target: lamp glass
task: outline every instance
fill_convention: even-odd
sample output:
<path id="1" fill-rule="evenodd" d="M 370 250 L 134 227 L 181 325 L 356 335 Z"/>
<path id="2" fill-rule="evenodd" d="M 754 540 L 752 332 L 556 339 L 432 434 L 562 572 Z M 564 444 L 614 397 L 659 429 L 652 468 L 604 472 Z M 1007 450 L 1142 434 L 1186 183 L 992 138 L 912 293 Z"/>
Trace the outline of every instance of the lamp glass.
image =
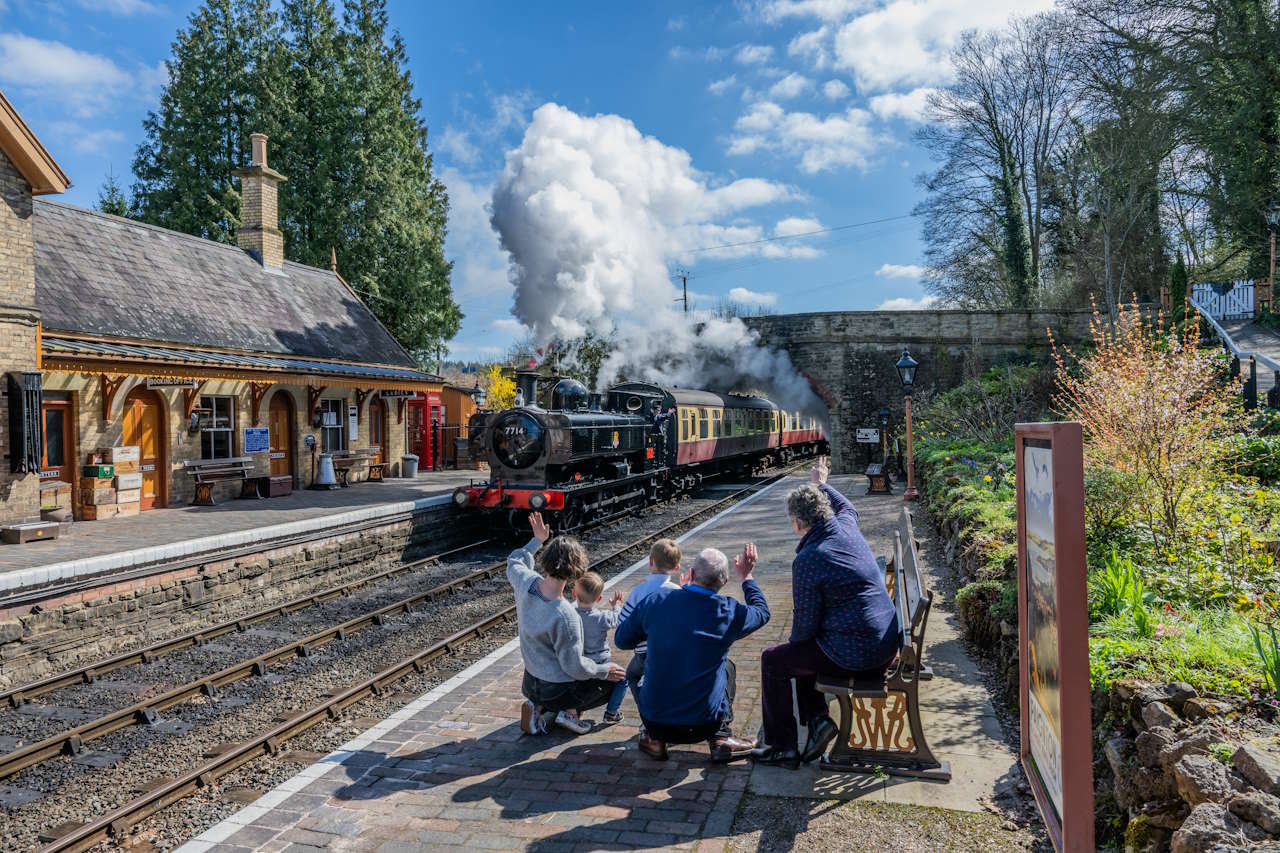
<path id="1" fill-rule="evenodd" d="M 1264 213 L 1265 220 L 1271 229 L 1275 229 L 1280 228 L 1280 202 L 1273 200 Z"/>
<path id="2" fill-rule="evenodd" d="M 904 387 L 910 389 L 913 385 L 918 362 L 911 357 L 907 348 L 904 348 L 902 356 L 897 362 L 896 365 L 901 381 Z"/>

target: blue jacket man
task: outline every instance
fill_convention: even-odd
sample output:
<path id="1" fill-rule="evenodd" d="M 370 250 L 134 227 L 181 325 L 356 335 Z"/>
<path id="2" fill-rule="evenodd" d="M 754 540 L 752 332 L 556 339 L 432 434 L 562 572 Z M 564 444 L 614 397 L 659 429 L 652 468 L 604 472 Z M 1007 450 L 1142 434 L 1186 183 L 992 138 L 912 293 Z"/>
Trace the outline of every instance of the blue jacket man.
<path id="1" fill-rule="evenodd" d="M 719 549 L 705 549 L 691 565 L 691 583 L 683 588 L 664 588 L 642 601 L 616 629 L 614 641 L 619 649 L 632 649 L 641 642 L 648 641 L 645 675 L 638 702 L 643 727 L 638 738 L 643 752 L 658 760 L 667 759 L 667 743 L 708 742 L 712 761 L 723 763 L 747 755 L 755 743 L 733 737 L 730 728 L 737 673 L 727 653 L 733 643 L 766 625 L 771 615 L 762 591 L 751 575 L 758 556 L 754 545 L 748 543 L 733 564 L 741 583 L 746 604 L 718 593 L 728 581 L 728 559 Z"/>

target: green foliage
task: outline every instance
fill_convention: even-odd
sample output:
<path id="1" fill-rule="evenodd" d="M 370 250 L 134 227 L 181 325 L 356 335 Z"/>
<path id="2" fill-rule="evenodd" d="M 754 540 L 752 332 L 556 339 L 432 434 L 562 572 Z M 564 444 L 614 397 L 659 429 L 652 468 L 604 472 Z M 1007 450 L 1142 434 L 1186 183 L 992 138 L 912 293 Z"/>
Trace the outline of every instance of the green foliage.
<path id="1" fill-rule="evenodd" d="M 433 176 L 426 129 L 413 91 L 403 41 L 388 23 L 384 0 L 355 0 L 344 5 L 344 25 L 338 26 L 331 0 L 286 0 L 277 14 L 268 0 L 206 0 L 178 33 L 158 109 L 147 116 L 135 160 L 134 208 L 142 220 L 213 240 L 233 243 L 240 224 L 240 195 L 233 171 L 249 162 L 249 133 L 260 130 L 270 136 L 269 164 L 290 179 L 280 186 L 280 221 L 287 259 L 324 268 L 336 250 L 339 272 L 399 340 L 425 365 L 457 331 L 461 316 L 450 289 L 451 265 L 444 254 L 448 198 L 443 184 Z"/>
<path id="2" fill-rule="evenodd" d="M 1155 627 L 1148 607 L 1151 597 L 1146 591 L 1140 574 L 1129 557 L 1122 557 L 1113 549 L 1103 567 L 1091 573 L 1088 579 L 1090 618 L 1094 621 L 1126 614 L 1131 618 L 1138 636 L 1149 637 L 1153 635 Z"/>
<path id="3" fill-rule="evenodd" d="M 1185 319 L 1188 296 L 1188 274 L 1182 252 L 1178 250 L 1174 264 L 1171 268 L 1169 276 L 1172 312 L 1175 322 Z"/>
<path id="4" fill-rule="evenodd" d="M 957 616 L 968 637 L 981 648 L 990 649 L 994 648 L 1000 637 L 999 619 L 994 612 L 1004 596 L 1007 582 L 996 580 L 985 580 L 967 584 L 956 593 L 956 610 Z M 1015 591 L 1015 621 L 1016 619 L 1016 584 L 1013 584 Z"/>
<path id="5" fill-rule="evenodd" d="M 1233 757 L 1236 751 L 1237 747 L 1231 743 L 1223 742 L 1216 742 L 1209 745 L 1209 752 L 1211 756 L 1221 763 L 1229 767 L 1233 765 Z"/>
<path id="6" fill-rule="evenodd" d="M 1280 411 L 1263 407 L 1257 409 L 1249 424 L 1249 432 L 1262 436 L 1280 436 Z"/>
<path id="7" fill-rule="evenodd" d="M 99 191 L 95 206 L 97 210 L 110 214 L 123 217 L 129 216 L 130 205 L 127 197 L 119 184 L 113 171 L 109 170 Z"/>
<path id="8" fill-rule="evenodd" d="M 1239 434 L 1226 438 L 1223 443 L 1224 463 L 1241 475 L 1254 478 L 1264 485 L 1272 485 L 1280 482 L 1280 435 L 1247 435 Z"/>
<path id="9" fill-rule="evenodd" d="M 1280 643 L 1274 623 L 1267 624 L 1267 641 L 1264 645 L 1261 628 L 1250 621 L 1249 628 L 1252 639 L 1260 661 L 1262 673 L 1268 686 L 1274 695 L 1280 696 Z"/>
<path id="10" fill-rule="evenodd" d="M 1086 538 L 1091 548 L 1113 546 L 1128 534 L 1128 526 L 1133 518 L 1135 503 L 1141 496 L 1141 483 L 1134 475 L 1106 466 L 1093 466 L 1086 469 L 1084 482 L 1085 488 Z"/>
<path id="11" fill-rule="evenodd" d="M 1035 420 L 1048 411 L 1052 377 L 1038 365 L 1007 363 L 987 370 L 978 376 L 969 378 L 956 387 L 930 400 L 919 409 L 918 418 L 922 432 L 928 438 L 930 433 L 939 437 L 950 436 L 986 442 L 998 441 L 1010 435 L 1016 423 Z"/>

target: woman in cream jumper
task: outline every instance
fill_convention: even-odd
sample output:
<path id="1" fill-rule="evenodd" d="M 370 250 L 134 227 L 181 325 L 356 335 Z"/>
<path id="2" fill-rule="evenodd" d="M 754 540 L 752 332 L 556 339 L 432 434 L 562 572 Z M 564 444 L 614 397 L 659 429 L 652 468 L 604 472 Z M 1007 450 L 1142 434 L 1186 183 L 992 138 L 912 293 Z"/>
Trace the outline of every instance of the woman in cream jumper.
<path id="1" fill-rule="evenodd" d="M 578 734 L 586 733 L 592 726 L 581 718 L 581 712 L 607 703 L 615 684 L 625 676 L 625 669 L 614 663 L 597 663 L 584 656 L 581 621 L 572 604 L 564 597 L 564 588 L 577 580 L 588 568 L 586 549 L 573 537 L 562 536 L 548 542 L 550 531 L 538 512 L 530 514 L 530 523 L 535 538 L 508 557 L 507 578 L 513 587 L 518 615 L 518 632 L 525 671 L 521 690 L 526 699 L 521 709 L 521 729 L 528 734 L 544 733 L 550 721 Z"/>

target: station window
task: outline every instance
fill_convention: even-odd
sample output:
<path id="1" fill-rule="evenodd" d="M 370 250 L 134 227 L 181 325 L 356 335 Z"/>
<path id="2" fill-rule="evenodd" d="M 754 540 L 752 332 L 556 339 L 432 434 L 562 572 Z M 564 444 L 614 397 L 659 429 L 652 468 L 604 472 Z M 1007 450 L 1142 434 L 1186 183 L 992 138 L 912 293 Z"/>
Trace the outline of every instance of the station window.
<path id="1" fill-rule="evenodd" d="M 201 427 L 201 459 L 225 459 L 233 457 L 234 410 L 234 398 L 226 396 L 201 396 L 200 407 L 210 412 L 208 422 Z"/>
<path id="2" fill-rule="evenodd" d="M 346 409 L 345 401 L 341 399 L 329 398 L 320 400 L 320 409 L 322 418 L 321 437 L 321 452 L 330 453 L 345 450 L 344 435 L 344 417 Z"/>

